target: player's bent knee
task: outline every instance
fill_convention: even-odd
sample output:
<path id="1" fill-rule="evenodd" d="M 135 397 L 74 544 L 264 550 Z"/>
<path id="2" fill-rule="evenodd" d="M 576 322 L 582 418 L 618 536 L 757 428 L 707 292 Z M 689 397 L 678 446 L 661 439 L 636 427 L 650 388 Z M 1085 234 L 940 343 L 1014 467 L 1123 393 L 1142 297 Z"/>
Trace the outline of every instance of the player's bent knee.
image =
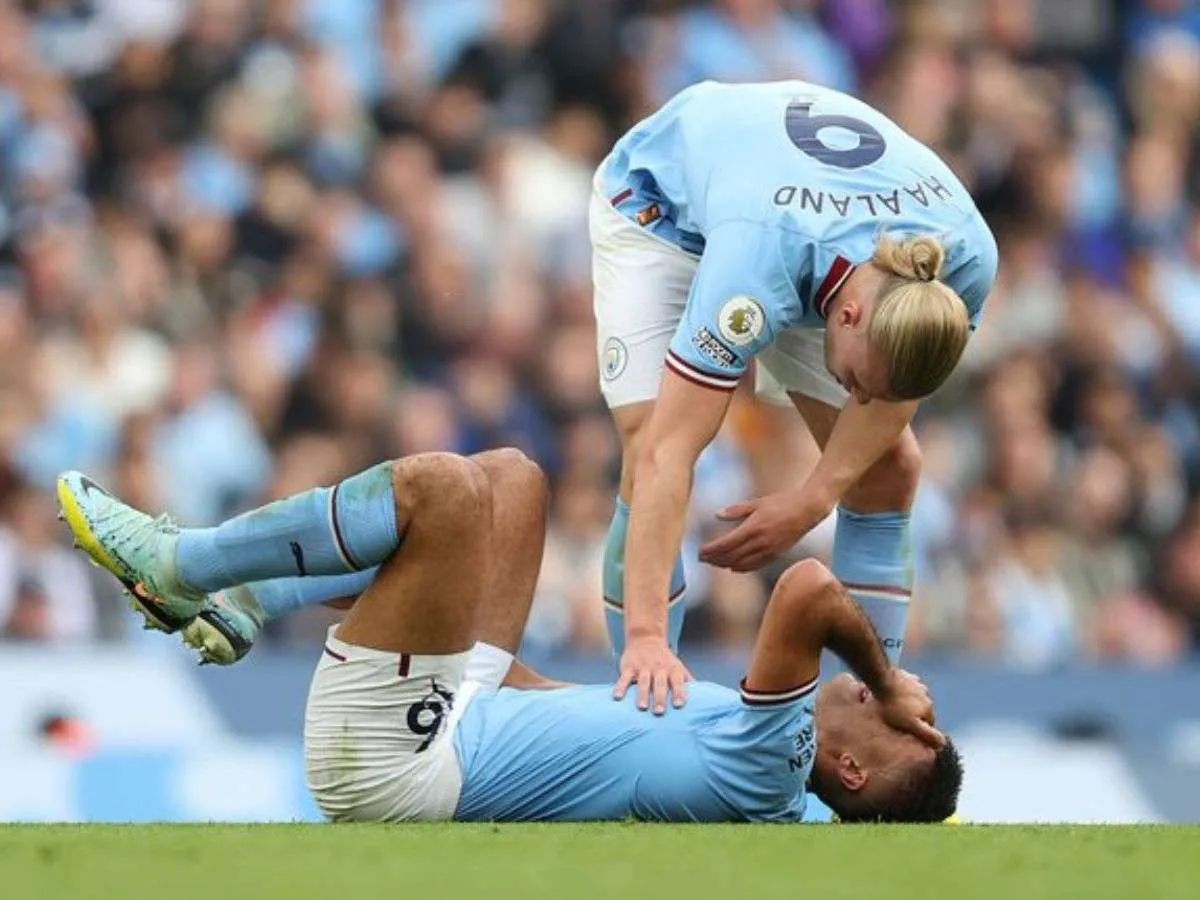
<path id="1" fill-rule="evenodd" d="M 516 467 L 517 475 L 523 489 L 527 491 L 529 496 L 543 504 L 548 502 L 550 493 L 549 480 L 545 472 L 537 462 L 522 453 L 520 464 Z"/>
<path id="2" fill-rule="evenodd" d="M 453 510 L 456 516 L 464 517 L 490 512 L 491 489 L 487 476 L 481 467 L 467 458 L 451 453 L 428 453 L 398 461 L 394 467 L 397 501 L 409 516 L 436 505 Z"/>
<path id="3" fill-rule="evenodd" d="M 915 488 L 919 480 L 923 461 L 919 444 L 911 428 L 905 428 L 896 442 L 885 452 L 876 465 L 881 471 L 881 475 L 898 487 Z"/>
<path id="4" fill-rule="evenodd" d="M 472 458 L 486 473 L 494 495 L 507 497 L 516 496 L 530 503 L 547 503 L 549 495 L 549 482 L 540 465 L 519 449 L 508 447 L 488 451 Z"/>
<path id="5" fill-rule="evenodd" d="M 523 451 L 515 447 L 499 447 L 482 452 L 471 457 L 471 459 L 480 465 L 492 476 L 497 476 L 520 471 L 525 465 L 531 461 Z"/>
<path id="6" fill-rule="evenodd" d="M 548 482 L 545 474 L 539 464 L 519 449 L 508 447 L 496 451 L 500 459 L 500 464 L 505 474 L 520 482 L 524 485 L 541 490 L 547 489 Z"/>

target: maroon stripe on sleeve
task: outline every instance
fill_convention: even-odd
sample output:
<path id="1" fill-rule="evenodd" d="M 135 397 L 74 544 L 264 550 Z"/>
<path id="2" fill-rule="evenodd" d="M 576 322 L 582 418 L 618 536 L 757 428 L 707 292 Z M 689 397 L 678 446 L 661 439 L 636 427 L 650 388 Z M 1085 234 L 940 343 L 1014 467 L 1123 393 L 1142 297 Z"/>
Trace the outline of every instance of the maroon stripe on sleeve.
<path id="1" fill-rule="evenodd" d="M 802 684 L 786 690 L 765 692 L 753 690 L 747 686 L 745 677 L 740 683 L 740 692 L 743 703 L 753 706 L 769 706 L 782 705 L 794 702 L 807 696 L 814 692 L 818 685 L 818 679 L 814 678 Z"/>
<path id="2" fill-rule="evenodd" d="M 674 354 L 669 352 L 665 360 L 668 368 L 682 378 L 700 387 L 721 392 L 733 392 L 737 387 L 741 376 L 730 379 L 726 377 L 711 375 L 694 368 Z"/>

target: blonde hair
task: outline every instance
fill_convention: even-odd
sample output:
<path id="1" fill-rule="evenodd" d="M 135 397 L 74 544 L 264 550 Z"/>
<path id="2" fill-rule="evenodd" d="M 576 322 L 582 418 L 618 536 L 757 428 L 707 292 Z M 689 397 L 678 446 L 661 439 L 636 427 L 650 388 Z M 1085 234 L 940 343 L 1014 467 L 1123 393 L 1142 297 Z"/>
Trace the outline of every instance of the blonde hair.
<path id="1" fill-rule="evenodd" d="M 901 400 L 920 399 L 933 393 L 946 379 L 958 363 L 969 337 L 969 318 L 965 303 L 950 287 L 936 279 L 945 259 L 945 250 L 939 239 L 926 235 L 897 240 L 883 234 L 877 243 L 872 262 L 889 276 L 879 294 L 868 328 L 868 340 L 885 358 L 888 364 L 891 397 Z"/>

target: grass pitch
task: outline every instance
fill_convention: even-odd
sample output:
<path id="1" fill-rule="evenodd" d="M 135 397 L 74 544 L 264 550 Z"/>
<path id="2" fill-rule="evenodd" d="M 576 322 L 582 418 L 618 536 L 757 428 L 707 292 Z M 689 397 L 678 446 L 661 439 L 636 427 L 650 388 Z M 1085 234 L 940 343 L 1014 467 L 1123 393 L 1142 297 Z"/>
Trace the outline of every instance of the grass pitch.
<path id="1" fill-rule="evenodd" d="M 1195 898 L 1200 896 L 1200 827 L 820 826 L 660 826 L 629 824 L 482 825 L 437 824 L 414 826 L 235 825 L 0 826 L 0 897 L 16 900 L 113 898 L 117 900 L 180 900 L 226 898 L 273 900 L 386 898 L 390 900 L 532 898 L 625 900 L 711 897 L 726 900 L 869 898 L 896 900 L 975 897 L 1052 898 Z"/>

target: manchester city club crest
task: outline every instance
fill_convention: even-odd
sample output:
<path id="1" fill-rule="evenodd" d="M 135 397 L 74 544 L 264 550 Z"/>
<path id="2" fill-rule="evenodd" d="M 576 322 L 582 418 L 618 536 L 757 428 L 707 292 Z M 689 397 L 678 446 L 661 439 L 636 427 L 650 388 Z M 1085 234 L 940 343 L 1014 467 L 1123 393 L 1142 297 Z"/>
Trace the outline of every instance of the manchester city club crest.
<path id="1" fill-rule="evenodd" d="M 603 377 L 606 382 L 611 382 L 621 375 L 625 368 L 628 360 L 628 351 L 623 342 L 617 338 L 613 337 L 607 340 L 604 346 L 603 361 Z"/>

